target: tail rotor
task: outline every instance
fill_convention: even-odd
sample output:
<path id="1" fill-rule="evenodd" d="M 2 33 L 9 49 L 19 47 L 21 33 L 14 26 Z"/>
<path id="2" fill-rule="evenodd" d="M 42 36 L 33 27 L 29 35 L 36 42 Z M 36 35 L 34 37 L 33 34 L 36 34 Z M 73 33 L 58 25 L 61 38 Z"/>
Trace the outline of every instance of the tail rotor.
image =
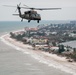
<path id="1" fill-rule="evenodd" d="M 21 9 L 20 4 L 21 6 L 21 1 L 18 5 L 17 3 L 17 10 L 16 8 L 15 12 L 19 9 Z"/>

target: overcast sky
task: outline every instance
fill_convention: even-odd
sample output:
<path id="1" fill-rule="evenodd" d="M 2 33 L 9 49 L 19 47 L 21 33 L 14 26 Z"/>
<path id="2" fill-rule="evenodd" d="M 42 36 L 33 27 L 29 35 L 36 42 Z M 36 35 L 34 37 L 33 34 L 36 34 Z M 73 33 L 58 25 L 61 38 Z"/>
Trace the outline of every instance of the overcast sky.
<path id="1" fill-rule="evenodd" d="M 15 14 L 15 12 L 16 8 L 7 7 L 1 6 L 4 5 L 15 5 L 15 6 L 21 2 L 21 6 L 25 5 L 24 4 L 30 7 L 31 7 L 46 8 L 44 7 L 49 8 L 53 7 L 51 8 L 55 7 L 58 8 L 56 7 L 61 8 L 63 9 L 59 10 L 52 10 L 42 11 L 38 11 L 39 14 L 41 14 L 42 20 L 76 20 L 76 0 L 0 0 L 0 21 L 7 21 L 12 20 L 10 21 L 15 20 L 13 21 L 17 20 L 17 21 L 21 20 L 19 17 L 11 15 L 14 14 Z M 23 11 L 27 11 L 28 10 L 21 9 L 22 11 L 23 14 Z"/>

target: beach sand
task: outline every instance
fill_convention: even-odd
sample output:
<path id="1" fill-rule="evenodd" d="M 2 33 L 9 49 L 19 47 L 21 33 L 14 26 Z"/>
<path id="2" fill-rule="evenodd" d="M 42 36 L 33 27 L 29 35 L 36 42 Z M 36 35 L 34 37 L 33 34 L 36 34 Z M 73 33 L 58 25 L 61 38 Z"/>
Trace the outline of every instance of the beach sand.
<path id="1" fill-rule="evenodd" d="M 33 47 L 32 46 L 27 44 L 23 44 L 22 42 L 18 41 L 15 39 L 10 38 L 10 35 L 8 34 L 6 35 L 5 35 L 1 37 L 2 41 L 11 46 L 12 47 L 17 48 L 15 49 L 23 52 L 23 53 L 28 54 L 29 54 L 34 58 L 40 62 L 46 64 L 50 67 L 53 67 L 59 69 L 68 73 L 71 73 L 72 75 L 76 75 L 76 63 L 74 62 L 68 62 L 66 58 L 67 57 L 62 57 L 55 55 L 57 54 L 52 54 L 48 52 L 46 52 L 39 50 L 33 50 Z"/>

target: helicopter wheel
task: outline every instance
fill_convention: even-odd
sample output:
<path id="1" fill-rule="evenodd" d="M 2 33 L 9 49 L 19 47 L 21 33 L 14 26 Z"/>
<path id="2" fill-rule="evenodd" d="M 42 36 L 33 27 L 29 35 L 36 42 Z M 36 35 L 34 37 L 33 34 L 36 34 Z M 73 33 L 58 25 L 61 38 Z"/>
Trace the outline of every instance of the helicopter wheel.
<path id="1" fill-rule="evenodd" d="M 21 23 L 23 20 L 22 18 Z"/>
<path id="2" fill-rule="evenodd" d="M 30 22 L 30 20 L 27 21 Z"/>
<path id="3" fill-rule="evenodd" d="M 37 20 L 37 23 L 39 23 L 39 20 Z"/>

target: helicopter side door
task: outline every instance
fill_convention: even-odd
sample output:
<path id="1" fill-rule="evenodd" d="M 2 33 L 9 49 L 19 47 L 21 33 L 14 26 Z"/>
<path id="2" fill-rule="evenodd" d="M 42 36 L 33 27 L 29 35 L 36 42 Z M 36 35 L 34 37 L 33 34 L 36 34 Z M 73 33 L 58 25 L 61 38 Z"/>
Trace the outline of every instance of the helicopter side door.
<path id="1" fill-rule="evenodd" d="M 26 11 L 25 13 L 24 11 L 25 17 L 26 19 L 30 19 L 30 11 Z"/>

